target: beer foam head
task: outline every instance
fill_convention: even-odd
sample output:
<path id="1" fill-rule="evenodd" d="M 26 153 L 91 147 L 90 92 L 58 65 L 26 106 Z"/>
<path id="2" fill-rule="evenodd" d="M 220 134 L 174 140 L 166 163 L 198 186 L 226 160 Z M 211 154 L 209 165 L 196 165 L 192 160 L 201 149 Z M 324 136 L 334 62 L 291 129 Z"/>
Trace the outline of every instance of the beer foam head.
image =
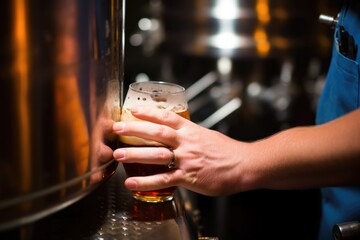
<path id="1" fill-rule="evenodd" d="M 144 105 L 156 107 L 160 109 L 165 109 L 177 112 L 183 111 L 187 109 L 187 101 L 184 88 L 176 84 L 164 82 L 154 82 L 150 81 L 148 82 L 134 83 L 130 85 L 128 92 L 125 99 L 123 107 L 125 108 L 129 108 L 132 106 Z"/>
<path id="2" fill-rule="evenodd" d="M 133 106 L 145 105 L 159 108 L 160 109 L 166 109 L 175 112 L 182 112 L 187 110 L 187 101 L 184 88 L 178 85 L 172 83 L 160 82 L 154 82 L 150 81 L 148 82 L 134 83 L 130 85 L 129 89 L 126 96 L 122 109 L 121 117 L 121 121 L 141 121 L 132 115 L 129 109 Z M 137 137 L 127 136 L 121 136 L 120 140 L 125 143 L 135 145 L 141 145 L 164 146 L 157 142 L 149 140 L 142 139 Z"/>

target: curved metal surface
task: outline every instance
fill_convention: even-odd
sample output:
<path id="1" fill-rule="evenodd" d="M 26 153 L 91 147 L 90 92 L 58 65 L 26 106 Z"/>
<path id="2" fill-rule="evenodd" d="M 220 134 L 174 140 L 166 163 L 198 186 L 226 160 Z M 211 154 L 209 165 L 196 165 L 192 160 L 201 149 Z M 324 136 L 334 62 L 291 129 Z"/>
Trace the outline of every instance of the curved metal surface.
<path id="1" fill-rule="evenodd" d="M 0 139 L 0 230 L 6 229 L 30 222 L 63 208 L 92 191 L 96 185 L 103 182 L 113 174 L 117 165 L 112 159 L 112 152 L 117 144 L 117 138 L 111 131 L 113 122 L 119 119 L 123 65 L 123 34 L 124 0 L 5 0 L 0 2 L 0 11 L 2 19 L 0 46 L 0 105 L 3 111 L 0 121 L 1 132 Z"/>

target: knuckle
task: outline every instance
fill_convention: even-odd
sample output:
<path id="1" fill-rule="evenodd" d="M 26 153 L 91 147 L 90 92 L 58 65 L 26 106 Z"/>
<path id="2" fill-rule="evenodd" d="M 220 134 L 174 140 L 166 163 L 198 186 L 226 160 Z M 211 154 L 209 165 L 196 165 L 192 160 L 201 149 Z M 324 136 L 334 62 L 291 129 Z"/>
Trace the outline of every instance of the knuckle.
<path id="1" fill-rule="evenodd" d="M 165 109 L 162 113 L 162 120 L 166 122 L 168 122 L 170 120 L 171 116 L 171 113 L 173 112 L 166 110 Z"/>
<path id="2" fill-rule="evenodd" d="M 168 186 L 171 185 L 172 181 L 170 174 L 163 174 L 162 177 L 161 181 L 162 181 L 164 185 Z"/>
<path id="3" fill-rule="evenodd" d="M 169 132 L 167 127 L 163 125 L 159 126 L 159 127 L 156 134 L 159 136 L 163 136 L 164 137 L 168 136 Z"/>
<path id="4" fill-rule="evenodd" d="M 185 174 L 185 171 L 184 171 L 180 169 L 176 169 L 174 172 L 172 182 L 175 185 L 180 185 L 182 181 Z"/>
<path id="5" fill-rule="evenodd" d="M 165 162 L 168 158 L 168 154 L 166 153 L 165 152 L 162 148 L 161 151 L 159 151 L 157 158 L 161 160 L 163 162 Z"/>

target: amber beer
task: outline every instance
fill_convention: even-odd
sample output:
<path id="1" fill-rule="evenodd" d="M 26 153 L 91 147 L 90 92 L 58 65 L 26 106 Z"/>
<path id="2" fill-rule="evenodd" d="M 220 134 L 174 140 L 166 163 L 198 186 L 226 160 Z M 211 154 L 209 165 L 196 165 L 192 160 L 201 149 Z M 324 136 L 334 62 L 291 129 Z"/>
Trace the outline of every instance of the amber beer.
<path id="1" fill-rule="evenodd" d="M 140 121 L 140 120 L 131 115 L 129 108 L 132 106 L 144 104 L 156 107 L 162 109 L 168 109 L 187 119 L 190 119 L 184 88 L 176 84 L 163 82 L 144 82 L 140 83 L 134 83 L 130 85 L 122 110 L 121 119 L 123 121 Z M 146 176 L 153 175 L 169 171 L 172 171 L 165 165 L 164 165 L 131 163 L 122 164 L 128 177 L 133 176 Z M 176 187 L 172 187 L 163 189 L 151 191 L 133 191 L 132 193 L 134 198 L 141 201 L 150 202 L 162 202 L 172 200 Z M 125 147 L 167 147 L 157 142 L 130 136 L 123 136 L 119 138 Z"/>

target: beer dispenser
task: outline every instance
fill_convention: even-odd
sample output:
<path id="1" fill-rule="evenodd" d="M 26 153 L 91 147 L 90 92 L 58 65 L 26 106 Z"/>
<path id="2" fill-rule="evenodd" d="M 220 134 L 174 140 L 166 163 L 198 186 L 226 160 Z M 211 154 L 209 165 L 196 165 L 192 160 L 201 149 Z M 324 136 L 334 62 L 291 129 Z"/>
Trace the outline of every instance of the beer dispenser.
<path id="1" fill-rule="evenodd" d="M 117 137 L 111 134 L 112 123 L 119 117 L 123 69 L 123 38 L 124 0 L 2 0 L 0 4 L 0 11 L 2 17 L 0 47 L 0 104 L 3 111 L 0 120 L 0 231 L 6 230 L 32 222 L 64 208 L 85 196 L 114 173 L 117 164 L 112 159 L 112 149 L 117 145 Z"/>

